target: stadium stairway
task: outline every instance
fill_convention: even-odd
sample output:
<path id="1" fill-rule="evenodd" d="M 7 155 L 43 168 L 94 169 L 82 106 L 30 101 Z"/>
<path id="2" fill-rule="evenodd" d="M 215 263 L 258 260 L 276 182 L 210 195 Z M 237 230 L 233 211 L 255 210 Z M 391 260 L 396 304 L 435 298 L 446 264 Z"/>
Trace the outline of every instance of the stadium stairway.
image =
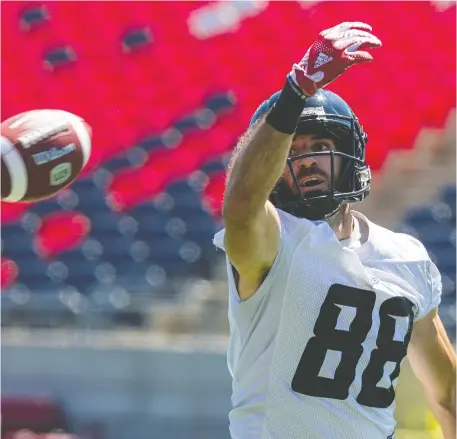
<path id="1" fill-rule="evenodd" d="M 355 208 L 383 226 L 389 228 L 395 227 L 408 210 L 415 206 L 432 202 L 443 185 L 455 185 L 456 179 L 456 114 L 454 109 L 448 116 L 445 124 L 442 129 L 423 128 L 417 137 L 413 149 L 391 150 L 381 170 L 373 175 L 372 189 L 369 197 L 361 204 Z"/>

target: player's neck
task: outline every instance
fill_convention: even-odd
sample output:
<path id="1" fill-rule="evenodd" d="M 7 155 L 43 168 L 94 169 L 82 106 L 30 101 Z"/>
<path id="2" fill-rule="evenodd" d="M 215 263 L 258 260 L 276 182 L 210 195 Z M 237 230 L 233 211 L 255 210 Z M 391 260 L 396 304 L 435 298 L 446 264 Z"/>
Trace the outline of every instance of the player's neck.
<path id="1" fill-rule="evenodd" d="M 353 219 L 350 210 L 349 205 L 345 203 L 335 215 L 330 218 L 326 220 L 327 222 L 334 231 L 339 241 L 349 238 L 353 230 Z"/>

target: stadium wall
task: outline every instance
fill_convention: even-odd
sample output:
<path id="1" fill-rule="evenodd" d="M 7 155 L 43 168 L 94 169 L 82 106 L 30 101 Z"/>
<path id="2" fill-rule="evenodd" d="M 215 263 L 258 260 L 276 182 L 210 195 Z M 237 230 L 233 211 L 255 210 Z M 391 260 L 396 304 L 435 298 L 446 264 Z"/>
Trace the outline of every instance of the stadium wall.
<path id="1" fill-rule="evenodd" d="M 221 354 L 194 352 L 168 352 L 159 350 L 73 347 L 6 346 L 2 345 L 2 395 L 42 395 L 51 396 L 63 404 L 77 433 L 85 425 L 95 422 L 105 424 L 108 439 L 156 439 L 171 438 L 175 439 L 210 438 L 229 439 L 227 414 L 230 408 L 231 382 L 227 369 L 225 356 Z"/>
<path id="2" fill-rule="evenodd" d="M 7 395 L 47 395 L 61 401 L 69 415 L 76 432 L 88 424 L 95 422 L 105 424 L 108 439 L 154 439 L 158 438 L 189 439 L 228 439 L 228 413 L 230 409 L 231 380 L 227 370 L 225 352 L 205 352 L 189 348 L 182 348 L 174 350 L 159 349 L 71 346 L 40 347 L 36 344 L 12 345 L 3 339 L 2 354 L 2 394 Z M 431 426 L 423 394 L 407 363 L 405 363 L 400 377 L 397 414 L 400 428 L 414 429 L 418 431 Z M 170 346 L 174 345 L 170 338 Z"/>

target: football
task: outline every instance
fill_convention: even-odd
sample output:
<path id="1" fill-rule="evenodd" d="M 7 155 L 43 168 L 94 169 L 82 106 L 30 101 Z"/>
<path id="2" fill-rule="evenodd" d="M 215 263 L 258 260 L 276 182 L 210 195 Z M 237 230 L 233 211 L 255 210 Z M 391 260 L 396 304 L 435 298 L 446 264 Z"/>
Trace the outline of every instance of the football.
<path id="1" fill-rule="evenodd" d="M 1 135 L 0 139 L 1 155 L 1 200 L 8 202 L 29 202 L 41 200 L 52 197 L 75 180 L 86 164 L 90 156 L 91 148 L 91 128 L 80 116 L 61 110 L 42 109 L 25 112 L 12 117 L 1 123 Z"/>

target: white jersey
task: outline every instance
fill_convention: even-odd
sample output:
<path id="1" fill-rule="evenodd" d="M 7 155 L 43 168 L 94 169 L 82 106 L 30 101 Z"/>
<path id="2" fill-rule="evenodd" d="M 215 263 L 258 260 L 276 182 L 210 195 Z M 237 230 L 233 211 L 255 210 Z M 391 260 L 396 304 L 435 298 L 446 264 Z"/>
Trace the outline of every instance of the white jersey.
<path id="1" fill-rule="evenodd" d="M 410 338 L 413 322 L 423 317 L 440 304 L 441 282 L 439 273 L 422 244 L 411 236 L 395 233 L 370 222 L 360 213 L 352 212 L 354 217 L 366 236 L 365 242 L 355 239 L 340 243 L 327 223 L 299 219 L 278 209 L 281 222 L 281 238 L 279 252 L 269 273 L 256 293 L 246 301 L 240 301 L 229 260 L 227 264 L 229 291 L 229 320 L 231 333 L 228 351 L 228 366 L 233 379 L 232 410 L 229 416 L 232 439 L 384 439 L 393 437 L 394 429 L 395 389 L 401 364 Z M 215 235 L 214 244 L 223 249 L 224 229 Z"/>

